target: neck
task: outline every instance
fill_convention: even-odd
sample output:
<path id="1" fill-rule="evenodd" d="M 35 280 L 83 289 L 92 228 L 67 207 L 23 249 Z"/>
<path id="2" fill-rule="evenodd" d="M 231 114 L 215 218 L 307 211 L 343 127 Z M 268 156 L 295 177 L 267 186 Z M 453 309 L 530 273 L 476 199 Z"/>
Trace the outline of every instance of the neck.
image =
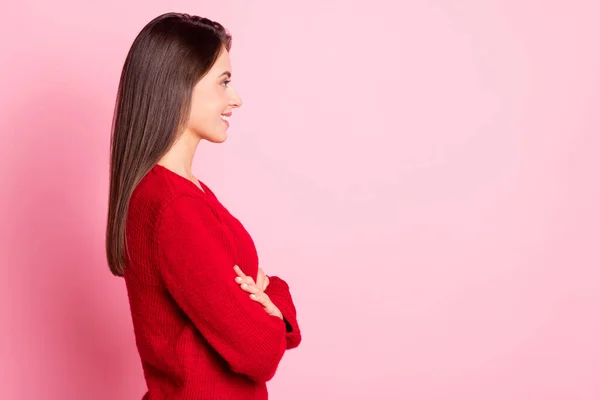
<path id="1" fill-rule="evenodd" d="M 160 159 L 158 163 L 176 173 L 194 181 L 196 179 L 193 175 L 192 168 L 193 159 L 200 140 L 197 136 L 185 131 L 179 138 L 169 151 Z"/>

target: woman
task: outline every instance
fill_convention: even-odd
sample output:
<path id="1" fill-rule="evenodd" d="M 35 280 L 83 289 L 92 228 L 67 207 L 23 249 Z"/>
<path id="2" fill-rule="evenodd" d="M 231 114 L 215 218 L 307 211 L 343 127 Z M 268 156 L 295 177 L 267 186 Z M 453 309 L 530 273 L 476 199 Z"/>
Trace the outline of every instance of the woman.
<path id="1" fill-rule="evenodd" d="M 205 18 L 169 12 L 154 19 L 137 36 L 127 56 L 121 76 L 113 124 L 111 148 L 110 192 L 107 228 L 107 257 L 112 274 L 125 278 L 136 340 L 148 389 L 144 399 L 268 399 L 266 383 L 272 378 L 286 349 L 297 347 L 301 340 L 295 309 L 287 283 L 278 277 L 267 277 L 258 266 L 258 258 L 253 241 L 240 222 L 230 214 L 208 187 L 193 176 L 191 169 L 194 154 L 201 139 L 218 144 L 225 141 L 232 111 L 243 103 L 232 87 L 229 56 L 231 37 L 220 24 Z"/>

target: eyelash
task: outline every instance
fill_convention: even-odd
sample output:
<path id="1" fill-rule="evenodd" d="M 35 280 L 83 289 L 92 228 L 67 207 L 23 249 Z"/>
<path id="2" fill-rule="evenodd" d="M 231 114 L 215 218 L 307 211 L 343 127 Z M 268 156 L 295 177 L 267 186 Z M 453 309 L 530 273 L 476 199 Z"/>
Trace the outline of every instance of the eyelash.
<path id="1" fill-rule="evenodd" d="M 226 86 L 232 81 L 230 80 L 227 80 L 223 81 L 223 84 Z"/>

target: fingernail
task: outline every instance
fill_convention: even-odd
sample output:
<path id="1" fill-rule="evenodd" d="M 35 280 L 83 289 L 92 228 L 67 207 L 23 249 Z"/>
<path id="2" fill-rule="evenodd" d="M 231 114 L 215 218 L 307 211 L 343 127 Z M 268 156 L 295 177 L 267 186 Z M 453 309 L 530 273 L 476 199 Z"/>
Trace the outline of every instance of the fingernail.
<path id="1" fill-rule="evenodd" d="M 240 283 L 242 281 L 241 277 L 237 277 L 235 278 L 236 282 Z"/>
<path id="2" fill-rule="evenodd" d="M 246 287 L 247 289 L 247 283 L 246 285 L 245 283 L 240 286 L 245 289 Z"/>
<path id="3" fill-rule="evenodd" d="M 250 297 L 254 299 L 256 298 L 256 295 L 255 294 L 251 294 Z"/>

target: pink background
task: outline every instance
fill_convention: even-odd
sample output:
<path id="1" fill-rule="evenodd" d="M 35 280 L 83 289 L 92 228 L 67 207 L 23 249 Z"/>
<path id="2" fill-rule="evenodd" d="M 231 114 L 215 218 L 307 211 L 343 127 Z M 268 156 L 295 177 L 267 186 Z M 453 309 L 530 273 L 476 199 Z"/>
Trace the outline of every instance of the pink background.
<path id="1" fill-rule="evenodd" d="M 222 22 L 233 34 L 233 82 L 246 104 L 233 116 L 229 139 L 224 145 L 202 144 L 194 169 L 254 235 L 266 272 L 283 276 L 291 285 L 305 338 L 300 348 L 287 353 L 270 387 L 272 399 L 549 400 L 600 400 L 600 160 L 600 53 L 598 49 L 600 7 L 596 1 L 466 0 L 399 2 L 390 0 L 289 2 L 272 0 L 80 2 L 13 1 L 4 5 L 0 36 L 0 188 L 0 263 L 3 277 L 0 281 L 0 399 L 138 399 L 146 390 L 135 346 L 123 280 L 110 276 L 104 257 L 104 234 L 107 200 L 109 129 L 121 65 L 134 36 L 154 15 L 173 10 L 204 15 Z"/>

